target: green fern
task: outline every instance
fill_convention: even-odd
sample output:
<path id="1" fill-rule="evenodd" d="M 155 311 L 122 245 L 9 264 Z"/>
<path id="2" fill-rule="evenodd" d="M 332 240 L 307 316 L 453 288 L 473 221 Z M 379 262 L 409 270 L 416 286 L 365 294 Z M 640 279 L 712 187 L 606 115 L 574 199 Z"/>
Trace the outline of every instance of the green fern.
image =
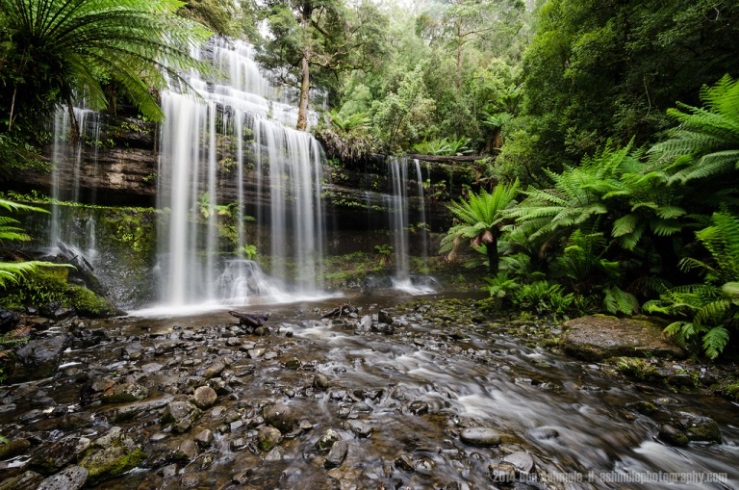
<path id="1" fill-rule="evenodd" d="M 604 289 L 604 305 L 609 313 L 614 314 L 619 314 L 632 315 L 639 312 L 639 303 L 635 296 L 630 293 L 628 293 L 615 286 Z"/>

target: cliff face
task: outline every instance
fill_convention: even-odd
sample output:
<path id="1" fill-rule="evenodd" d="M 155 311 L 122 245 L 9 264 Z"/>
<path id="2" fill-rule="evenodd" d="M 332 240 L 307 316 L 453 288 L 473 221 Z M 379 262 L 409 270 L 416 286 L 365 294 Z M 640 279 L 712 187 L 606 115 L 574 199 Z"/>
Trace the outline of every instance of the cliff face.
<path id="1" fill-rule="evenodd" d="M 131 118 L 107 118 L 102 124 L 97 142 L 88 139 L 82 144 L 79 152 L 68 151 L 56 164 L 59 169 L 56 176 L 60 199 L 103 205 L 147 207 L 156 207 L 158 184 L 158 125 Z M 393 192 L 387 158 L 381 155 L 374 155 L 359 161 L 343 162 L 328 160 L 324 168 L 324 181 L 322 193 L 328 222 L 334 229 L 347 231 L 380 230 L 388 226 L 387 212 L 389 204 L 387 196 Z M 405 191 L 409 206 L 409 224 L 420 224 L 423 220 L 430 231 L 443 232 L 450 226 L 450 217 L 445 204 L 458 196 L 459 189 L 473 181 L 473 173 L 467 163 L 420 162 L 422 180 L 419 184 L 416 173 L 410 172 Z M 237 194 L 235 171 L 231 165 L 235 157 L 219 150 L 219 171 L 218 203 L 233 202 Z M 22 191 L 34 190 L 51 195 L 53 177 L 51 173 L 27 172 L 8 182 L 3 183 L 4 188 Z M 257 189 L 257 173 L 251 168 L 245 172 L 243 188 L 247 201 L 255 207 L 260 199 L 262 205 L 269 205 L 269 189 Z M 418 198 L 419 186 L 423 189 L 424 203 Z M 52 155 L 55 150 L 50 147 L 47 154 Z M 423 205 L 425 216 L 420 213 Z"/>

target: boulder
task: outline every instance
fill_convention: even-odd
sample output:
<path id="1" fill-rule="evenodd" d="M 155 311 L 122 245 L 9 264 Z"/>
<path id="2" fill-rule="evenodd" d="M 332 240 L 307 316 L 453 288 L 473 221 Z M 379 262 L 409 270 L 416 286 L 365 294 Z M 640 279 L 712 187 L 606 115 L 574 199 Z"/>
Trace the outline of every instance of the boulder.
<path id="1" fill-rule="evenodd" d="M 198 408 L 188 401 L 177 400 L 169 403 L 164 410 L 162 418 L 162 423 L 172 423 L 174 432 L 181 433 L 188 431 L 197 417 L 201 414 Z"/>
<path id="2" fill-rule="evenodd" d="M 203 410 L 209 408 L 215 404 L 217 400 L 217 394 L 215 390 L 207 386 L 199 386 L 195 391 L 193 395 L 193 403 L 199 408 Z"/>
<path id="3" fill-rule="evenodd" d="M 560 345 L 566 354 L 588 361 L 597 361 L 617 356 L 640 357 L 658 357 L 683 358 L 687 355 L 683 349 L 669 341 L 662 335 L 663 325 L 651 320 L 642 318 L 619 318 L 601 315 L 593 315 L 570 320 L 563 325 L 568 329 L 560 337 Z"/>
<path id="4" fill-rule="evenodd" d="M 20 319 L 19 315 L 12 311 L 0 307 L 0 333 L 5 333 L 11 330 L 19 323 Z"/>
<path id="5" fill-rule="evenodd" d="M 297 419 L 291 408 L 281 403 L 274 404 L 265 406 L 263 410 L 263 416 L 266 423 L 280 430 L 283 434 L 291 432 L 297 426 Z"/>
<path id="6" fill-rule="evenodd" d="M 53 336 L 49 337 L 32 339 L 26 344 L 16 351 L 16 360 L 11 373 L 7 382 L 10 384 L 49 377 L 54 375 L 59 365 L 63 352 L 67 345 L 67 336 Z"/>
<path id="7" fill-rule="evenodd" d="M 82 454 L 78 464 L 89 472 L 89 478 L 94 481 L 100 481 L 118 476 L 134 468 L 147 457 L 146 453 L 128 436 L 124 433 L 120 427 L 113 427 L 107 434 L 94 441 L 90 447 Z"/>

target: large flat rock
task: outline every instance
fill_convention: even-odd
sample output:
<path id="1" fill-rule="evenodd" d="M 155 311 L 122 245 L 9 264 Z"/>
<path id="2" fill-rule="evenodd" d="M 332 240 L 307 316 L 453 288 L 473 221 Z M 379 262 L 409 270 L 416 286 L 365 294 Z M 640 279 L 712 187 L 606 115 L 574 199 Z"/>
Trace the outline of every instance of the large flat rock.
<path id="1" fill-rule="evenodd" d="M 657 322 L 642 318 L 622 318 L 600 315 L 593 315 L 570 320 L 563 325 L 568 329 L 560 337 L 560 345 L 566 354 L 585 360 L 595 361 L 617 356 L 685 358 L 686 353 L 682 348 L 676 345 L 662 335 L 663 326 Z"/>

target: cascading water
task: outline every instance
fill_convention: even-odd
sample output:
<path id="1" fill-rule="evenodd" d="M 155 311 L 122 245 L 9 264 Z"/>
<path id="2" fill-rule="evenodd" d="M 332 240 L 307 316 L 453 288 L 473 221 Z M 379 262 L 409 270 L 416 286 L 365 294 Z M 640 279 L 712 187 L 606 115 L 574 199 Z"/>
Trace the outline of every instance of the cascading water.
<path id="1" fill-rule="evenodd" d="M 422 169 L 419 160 L 391 158 L 388 163 L 392 193 L 389 197 L 390 223 L 392 234 L 396 268 L 393 283 L 394 288 L 414 294 L 428 294 L 434 292 L 432 288 L 412 280 L 410 262 L 410 230 L 409 213 L 410 202 L 408 190 L 412 182 L 409 176 L 412 168 L 415 173 L 415 188 L 418 205 L 418 213 L 419 223 L 413 224 L 414 228 L 418 225 L 425 228 L 426 222 Z M 421 243 L 417 246 L 422 263 L 422 268 L 426 270 L 426 263 L 428 255 L 428 245 L 425 230 L 420 229 L 419 234 Z"/>
<path id="2" fill-rule="evenodd" d="M 160 302 L 170 306 L 207 302 L 238 304 L 248 303 L 254 295 L 279 295 L 279 291 L 303 294 L 315 293 L 319 290 L 324 244 L 324 221 L 320 194 L 322 177 L 322 150 L 312 135 L 285 126 L 297 121 L 297 108 L 289 103 L 290 93 L 284 88 L 273 86 L 263 77 L 254 61 L 252 48 L 239 41 L 214 40 L 204 54 L 212 60 L 214 65 L 229 76 L 229 81 L 206 82 L 194 76 L 188 81 L 200 97 L 169 91 L 162 92 L 162 107 L 166 118 L 161 130 L 158 207 L 169 211 L 159 230 Z M 254 271 L 258 266 L 247 258 L 254 253 L 252 246 L 263 257 L 269 254 L 269 277 Z M 268 234 L 256 232 L 248 237 L 246 222 L 251 214 L 256 219 L 257 230 L 270 229 Z"/>
<path id="3" fill-rule="evenodd" d="M 72 112 L 79 132 L 75 141 L 72 135 L 72 122 L 69 111 L 64 107 L 57 110 L 54 120 L 52 164 L 52 190 L 51 223 L 49 237 L 49 246 L 53 251 L 64 245 L 78 250 L 89 260 L 93 260 L 96 254 L 96 224 L 94 219 L 88 219 L 83 222 L 78 222 L 75 216 L 63 216 L 63 207 L 58 204 L 62 201 L 80 202 L 80 183 L 83 164 L 83 150 L 87 141 L 93 148 L 90 156 L 85 155 L 85 159 L 91 157 L 93 171 L 97 172 L 97 160 L 100 132 L 100 115 L 88 109 L 74 108 Z M 63 184 L 62 179 L 72 179 Z M 91 196 L 93 203 L 95 195 Z"/>

